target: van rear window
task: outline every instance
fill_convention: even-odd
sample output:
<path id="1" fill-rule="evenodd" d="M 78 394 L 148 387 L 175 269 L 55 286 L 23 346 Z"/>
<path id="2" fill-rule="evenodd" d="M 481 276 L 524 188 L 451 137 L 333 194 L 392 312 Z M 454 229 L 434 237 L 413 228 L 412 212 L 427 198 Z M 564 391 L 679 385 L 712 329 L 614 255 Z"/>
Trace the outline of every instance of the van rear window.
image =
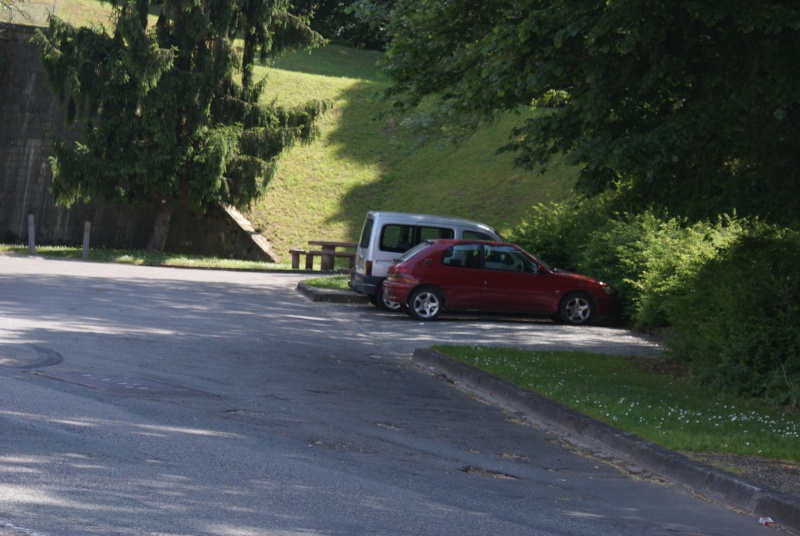
<path id="1" fill-rule="evenodd" d="M 360 240 L 359 247 L 362 248 L 368 248 L 370 244 L 371 237 L 374 224 L 374 219 L 369 217 L 365 221 Z"/>

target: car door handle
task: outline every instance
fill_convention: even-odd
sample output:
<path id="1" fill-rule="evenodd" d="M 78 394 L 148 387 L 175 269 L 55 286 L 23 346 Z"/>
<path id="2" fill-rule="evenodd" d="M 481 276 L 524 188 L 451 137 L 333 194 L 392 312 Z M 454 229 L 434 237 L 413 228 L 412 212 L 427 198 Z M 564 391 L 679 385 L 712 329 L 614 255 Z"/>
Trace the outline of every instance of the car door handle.
<path id="1" fill-rule="evenodd" d="M 428 266 L 433 265 L 433 263 L 432 259 L 426 259 L 424 262 L 424 264 Z"/>

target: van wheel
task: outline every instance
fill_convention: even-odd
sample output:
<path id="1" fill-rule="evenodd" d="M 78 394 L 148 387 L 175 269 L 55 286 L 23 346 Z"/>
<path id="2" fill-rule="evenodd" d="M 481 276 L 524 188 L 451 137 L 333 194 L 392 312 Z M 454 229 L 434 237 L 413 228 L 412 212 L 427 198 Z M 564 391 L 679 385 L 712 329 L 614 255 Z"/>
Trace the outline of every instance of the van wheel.
<path id="1" fill-rule="evenodd" d="M 408 314 L 414 318 L 423 321 L 436 319 L 442 312 L 444 305 L 444 298 L 438 290 L 430 287 L 423 287 L 414 290 L 409 297 L 408 306 Z"/>
<path id="2" fill-rule="evenodd" d="M 376 306 L 385 311 L 392 312 L 397 312 L 401 310 L 401 304 L 397 302 L 391 301 L 386 299 L 384 293 L 384 288 L 382 284 L 378 288 L 375 296 Z"/>

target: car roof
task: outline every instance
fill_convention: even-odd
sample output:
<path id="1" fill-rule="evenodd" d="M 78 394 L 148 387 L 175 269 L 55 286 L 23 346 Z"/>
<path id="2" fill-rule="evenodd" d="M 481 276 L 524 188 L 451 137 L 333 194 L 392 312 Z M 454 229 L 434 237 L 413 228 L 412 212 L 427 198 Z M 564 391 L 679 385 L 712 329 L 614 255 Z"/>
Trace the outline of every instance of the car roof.
<path id="1" fill-rule="evenodd" d="M 417 223 L 421 222 L 425 222 L 466 226 L 477 226 L 496 232 L 492 227 L 484 223 L 461 218 L 416 213 L 412 213 L 389 211 L 369 211 L 368 214 L 376 218 L 392 218 L 401 219 Z"/>
<path id="2" fill-rule="evenodd" d="M 488 244 L 500 246 L 511 246 L 520 247 L 513 244 L 504 242 L 493 241 L 489 241 L 474 239 L 428 239 L 425 241 L 433 243 L 450 245 L 469 244 Z"/>

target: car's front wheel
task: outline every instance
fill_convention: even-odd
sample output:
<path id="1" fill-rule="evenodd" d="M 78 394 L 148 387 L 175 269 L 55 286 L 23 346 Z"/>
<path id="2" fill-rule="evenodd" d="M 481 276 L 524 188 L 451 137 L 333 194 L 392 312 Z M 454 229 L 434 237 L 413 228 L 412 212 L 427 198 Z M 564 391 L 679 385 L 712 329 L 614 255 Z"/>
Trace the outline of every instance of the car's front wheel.
<path id="1" fill-rule="evenodd" d="M 595 308 L 594 303 L 590 296 L 584 293 L 574 293 L 565 297 L 562 301 L 559 307 L 558 318 L 563 322 L 574 325 L 581 325 L 589 323 L 595 314 Z"/>
<path id="2" fill-rule="evenodd" d="M 444 304 L 444 300 L 442 294 L 436 289 L 429 287 L 422 287 L 414 290 L 409 297 L 408 304 L 408 314 L 414 318 L 420 320 L 434 320 L 441 314 Z"/>

